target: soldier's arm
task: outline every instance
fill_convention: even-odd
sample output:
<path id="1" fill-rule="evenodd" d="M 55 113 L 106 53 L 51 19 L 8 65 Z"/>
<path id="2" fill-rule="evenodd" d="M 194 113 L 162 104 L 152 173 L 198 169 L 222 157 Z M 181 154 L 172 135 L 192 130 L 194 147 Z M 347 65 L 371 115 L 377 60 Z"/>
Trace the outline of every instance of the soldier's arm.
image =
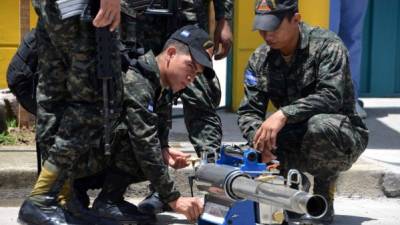
<path id="1" fill-rule="evenodd" d="M 214 0 L 213 2 L 214 6 L 215 16 L 215 20 L 218 21 L 222 19 L 231 20 L 232 20 L 234 0 Z"/>
<path id="2" fill-rule="evenodd" d="M 233 0 L 214 0 L 215 15 L 216 21 L 216 27 L 214 33 L 214 40 L 215 48 L 214 46 L 215 54 L 215 59 L 218 60 L 226 57 L 227 56 L 232 45 L 233 39 L 232 31 L 230 27 L 232 16 L 233 4 Z"/>
<path id="3" fill-rule="evenodd" d="M 206 151 L 210 153 L 220 148 L 222 137 L 222 126 L 220 118 L 217 113 L 216 110 L 220 102 L 220 89 L 217 77 L 212 80 L 208 80 L 203 76 L 197 77 L 191 86 L 184 91 L 181 97 L 183 105 L 185 124 L 189 134 L 189 138 L 199 157 L 202 151 Z"/>
<path id="4" fill-rule="evenodd" d="M 157 106 L 157 114 L 159 118 L 158 121 L 158 130 L 161 149 L 163 156 L 164 162 L 174 169 L 180 169 L 186 167 L 188 164 L 186 160 L 186 155 L 179 151 L 175 150 L 169 146 L 169 132 L 172 127 L 172 103 L 170 98 L 166 99 L 164 97 L 164 101 Z"/>
<path id="5" fill-rule="evenodd" d="M 163 149 L 167 147 L 169 147 L 169 132 L 172 126 L 172 122 L 171 118 L 172 114 L 172 103 L 168 102 L 162 102 L 157 108 L 157 114 L 159 118 L 158 123 L 158 130 L 160 143 L 161 149 Z"/>
<path id="6" fill-rule="evenodd" d="M 119 0 L 101 0 L 100 3 L 100 7 L 99 11 L 93 21 L 93 25 L 96 27 L 104 27 L 109 25 L 110 31 L 114 31 L 116 29 L 120 22 L 120 13 L 121 9 L 120 2 Z"/>
<path id="7" fill-rule="evenodd" d="M 315 89 L 315 93 L 309 95 L 296 101 L 289 105 L 281 108 L 282 112 L 287 116 L 287 123 L 296 123 L 304 121 L 316 114 L 327 113 L 335 113 L 342 109 L 343 97 L 346 79 L 348 79 L 349 73 L 348 54 L 347 50 L 341 42 L 337 41 L 332 41 L 321 48 L 321 54 L 317 69 Z"/>
<path id="8" fill-rule="evenodd" d="M 179 198 L 180 194 L 175 188 L 174 183 L 168 172 L 168 167 L 164 162 L 162 157 L 160 144 L 158 134 L 157 119 L 158 121 L 157 115 L 154 111 L 154 105 L 152 102 L 154 95 L 150 84 L 145 81 L 138 79 L 134 79 L 129 81 L 124 80 L 125 88 L 124 92 L 125 121 L 129 131 L 130 141 L 132 143 L 135 156 L 141 168 L 145 175 L 150 181 L 157 192 L 159 192 L 160 198 L 165 202 L 171 202 Z M 135 77 L 137 74 L 133 74 Z"/>
<path id="9" fill-rule="evenodd" d="M 253 54 L 250 58 L 248 65 L 245 70 L 245 74 L 244 75 L 245 79 L 244 86 L 244 97 L 241 102 L 240 106 L 237 112 L 239 117 L 238 118 L 238 124 L 244 138 L 248 141 L 249 145 L 253 145 L 253 139 L 256 132 L 265 119 L 269 98 L 266 92 L 260 88 L 259 79 L 259 75 L 256 71 L 256 67 L 257 55 Z"/>

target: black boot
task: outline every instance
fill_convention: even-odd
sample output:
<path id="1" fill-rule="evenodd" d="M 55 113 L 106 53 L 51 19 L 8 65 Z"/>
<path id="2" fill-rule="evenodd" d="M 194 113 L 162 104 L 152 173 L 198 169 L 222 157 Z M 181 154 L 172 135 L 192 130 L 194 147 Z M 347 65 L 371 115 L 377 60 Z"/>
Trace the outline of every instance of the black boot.
<path id="1" fill-rule="evenodd" d="M 167 204 L 166 204 L 161 201 L 157 192 L 152 192 L 143 200 L 138 204 L 138 210 L 143 213 L 149 215 L 154 215 L 167 211 L 172 211 L 171 207 Z"/>
<path id="2" fill-rule="evenodd" d="M 18 215 L 18 223 L 25 225 L 40 225 L 38 224 L 47 225 L 55 225 L 53 224 L 62 225 L 67 225 L 64 215 L 64 213 L 61 208 L 53 205 L 47 206 L 46 207 L 37 205 L 29 199 L 28 199 L 23 202 Z"/>
<path id="3" fill-rule="evenodd" d="M 314 194 L 318 194 L 324 197 L 327 201 L 328 205 L 326 214 L 320 218 L 313 218 L 308 215 L 303 216 L 300 221 L 300 225 L 328 225 L 333 223 L 334 217 L 334 195 L 336 187 L 336 183 L 337 177 L 334 177 L 329 180 L 316 177 L 315 176 L 314 183 Z"/>
<path id="4" fill-rule="evenodd" d="M 19 224 L 38 225 L 88 225 L 81 221 L 75 218 L 63 209 L 58 203 L 58 195 L 67 180 L 67 173 L 66 169 L 62 169 L 46 161 L 29 198 L 25 200 L 20 209 L 18 217 Z"/>
<path id="5" fill-rule="evenodd" d="M 290 211 L 285 210 L 284 213 L 285 217 L 285 221 L 292 222 L 297 222 L 301 219 L 300 218 L 304 216 L 304 214 L 301 214 Z M 301 191 L 308 192 L 309 192 L 311 185 L 311 183 L 308 178 L 304 173 L 301 173 L 301 177 L 302 185 Z M 299 185 L 297 184 L 293 184 L 289 187 L 295 189 L 299 189 Z M 296 177 L 295 179 L 297 179 Z"/>
<path id="6" fill-rule="evenodd" d="M 40 206 L 31 201 L 32 200 L 27 199 L 23 203 L 19 212 L 18 219 L 18 223 L 25 225 L 89 225 L 81 220 L 75 217 L 68 212 L 63 209 L 63 208 L 56 205 L 52 205 L 44 207 L 45 206 Z"/>
<path id="7" fill-rule="evenodd" d="M 99 195 L 95 200 L 92 207 L 92 211 L 101 217 L 114 219 L 120 221 L 121 224 L 141 224 L 139 225 L 155 224 L 156 220 L 155 216 L 151 216 L 140 213 L 135 205 L 125 201 L 123 196 L 126 190 L 130 183 L 129 175 L 113 171 L 107 173 L 104 184 L 102 190 Z"/>
<path id="8" fill-rule="evenodd" d="M 333 201 L 329 202 L 328 200 L 328 208 L 326 213 L 323 217 L 319 218 L 313 218 L 308 215 L 304 215 L 300 220 L 300 225 L 329 225 L 333 223 L 334 218 L 334 214 Z"/>
<path id="9" fill-rule="evenodd" d="M 105 176 L 106 172 L 101 172 L 94 175 L 87 177 L 76 179 L 75 178 L 74 185 L 73 184 L 75 196 L 79 201 L 83 207 L 88 209 L 90 204 L 90 199 L 88 194 L 87 193 L 88 190 L 101 189 L 104 183 Z"/>
<path id="10" fill-rule="evenodd" d="M 72 215 L 73 217 L 81 220 L 85 222 L 86 225 L 120 225 L 119 221 L 115 219 L 111 218 L 107 218 L 103 217 L 92 210 L 91 210 L 86 207 L 87 206 L 82 204 L 81 200 L 79 200 L 75 194 L 74 194 L 65 206 L 66 211 Z"/>

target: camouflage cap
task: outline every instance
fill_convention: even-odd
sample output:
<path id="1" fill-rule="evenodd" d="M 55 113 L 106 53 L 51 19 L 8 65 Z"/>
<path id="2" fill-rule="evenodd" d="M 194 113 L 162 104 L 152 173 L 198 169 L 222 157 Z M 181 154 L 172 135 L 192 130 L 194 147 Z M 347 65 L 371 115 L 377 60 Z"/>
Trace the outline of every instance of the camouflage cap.
<path id="1" fill-rule="evenodd" d="M 253 25 L 253 30 L 273 31 L 277 29 L 282 21 L 286 13 L 292 11 L 297 11 L 298 7 L 298 0 L 257 0 L 255 10 L 255 17 Z"/>

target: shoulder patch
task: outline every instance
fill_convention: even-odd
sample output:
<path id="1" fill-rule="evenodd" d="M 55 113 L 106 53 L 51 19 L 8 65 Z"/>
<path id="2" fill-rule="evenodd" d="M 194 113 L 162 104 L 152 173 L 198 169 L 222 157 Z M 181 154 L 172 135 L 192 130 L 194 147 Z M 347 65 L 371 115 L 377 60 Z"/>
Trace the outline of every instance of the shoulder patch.
<path id="1" fill-rule="evenodd" d="M 246 85 L 251 86 L 255 86 L 257 83 L 257 78 L 252 70 L 248 69 L 245 72 L 245 81 Z"/>

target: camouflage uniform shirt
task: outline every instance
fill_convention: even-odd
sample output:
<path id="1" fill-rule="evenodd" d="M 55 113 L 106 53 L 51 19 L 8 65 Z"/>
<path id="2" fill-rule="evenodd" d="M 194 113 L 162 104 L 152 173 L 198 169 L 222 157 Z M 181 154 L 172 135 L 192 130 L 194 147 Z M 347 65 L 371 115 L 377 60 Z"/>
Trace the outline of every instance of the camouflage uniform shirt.
<path id="1" fill-rule="evenodd" d="M 221 120 L 217 114 L 216 110 L 219 105 L 221 97 L 220 85 L 217 77 L 210 80 L 202 76 L 198 76 L 183 92 L 181 96 L 184 112 L 184 117 L 190 140 L 199 155 L 201 151 L 212 152 L 220 147 L 222 136 Z M 171 31 L 168 27 L 168 17 L 151 15 L 145 15 L 143 9 L 136 9 L 132 7 L 135 1 L 131 0 L 122 0 L 121 5 L 123 13 L 121 27 L 121 39 L 126 46 L 143 47 L 146 51 L 151 49 L 156 54 L 160 53 Z M 208 12 L 210 1 L 198 0 L 181 0 L 181 9 L 177 15 L 178 27 L 190 24 L 197 24 L 205 30 L 208 30 Z M 171 125 L 172 104 L 157 109 L 164 119 L 159 123 L 161 144 L 164 148 L 168 146 L 168 136 Z M 215 9 L 215 19 L 218 20 L 224 18 L 229 20 L 232 19 L 233 0 L 220 0 L 213 1 Z"/>
<path id="2" fill-rule="evenodd" d="M 171 99 L 169 90 L 162 88 L 160 81 L 160 72 L 154 55 L 151 51 L 139 58 L 134 69 L 129 70 L 123 77 L 124 89 L 122 127 L 126 127 L 129 137 L 129 142 L 131 146 L 129 155 L 123 160 L 131 161 L 128 157 L 133 157 L 140 169 L 127 166 L 130 168 L 119 168 L 126 172 L 133 171 L 140 171 L 149 180 L 164 202 L 169 202 L 178 198 L 180 194 L 175 188 L 173 182 L 168 173 L 168 167 L 164 162 L 162 157 L 158 129 L 158 123 L 159 117 L 156 112 L 160 104 L 166 101 L 165 98 Z M 117 167 L 123 167 L 122 163 L 119 159 Z M 118 149 L 114 149 L 116 153 L 118 158 Z M 134 176 L 138 174 L 130 174 Z"/>
<path id="3" fill-rule="evenodd" d="M 300 34 L 299 43 L 290 63 L 286 63 L 283 57 L 279 51 L 271 49 L 268 45 L 264 44 L 257 48 L 250 58 L 245 73 L 245 96 L 238 111 L 239 117 L 238 124 L 245 138 L 252 144 L 255 133 L 265 119 L 268 102 L 271 101 L 275 107 L 281 110 L 287 116 L 287 124 L 293 124 L 303 122 L 318 114 L 339 114 L 347 116 L 355 126 L 366 127 L 356 113 L 354 108 L 355 102 L 353 92 L 353 86 L 349 70 L 347 50 L 341 41 L 334 33 L 318 28 L 312 27 L 302 22 L 299 26 Z"/>

